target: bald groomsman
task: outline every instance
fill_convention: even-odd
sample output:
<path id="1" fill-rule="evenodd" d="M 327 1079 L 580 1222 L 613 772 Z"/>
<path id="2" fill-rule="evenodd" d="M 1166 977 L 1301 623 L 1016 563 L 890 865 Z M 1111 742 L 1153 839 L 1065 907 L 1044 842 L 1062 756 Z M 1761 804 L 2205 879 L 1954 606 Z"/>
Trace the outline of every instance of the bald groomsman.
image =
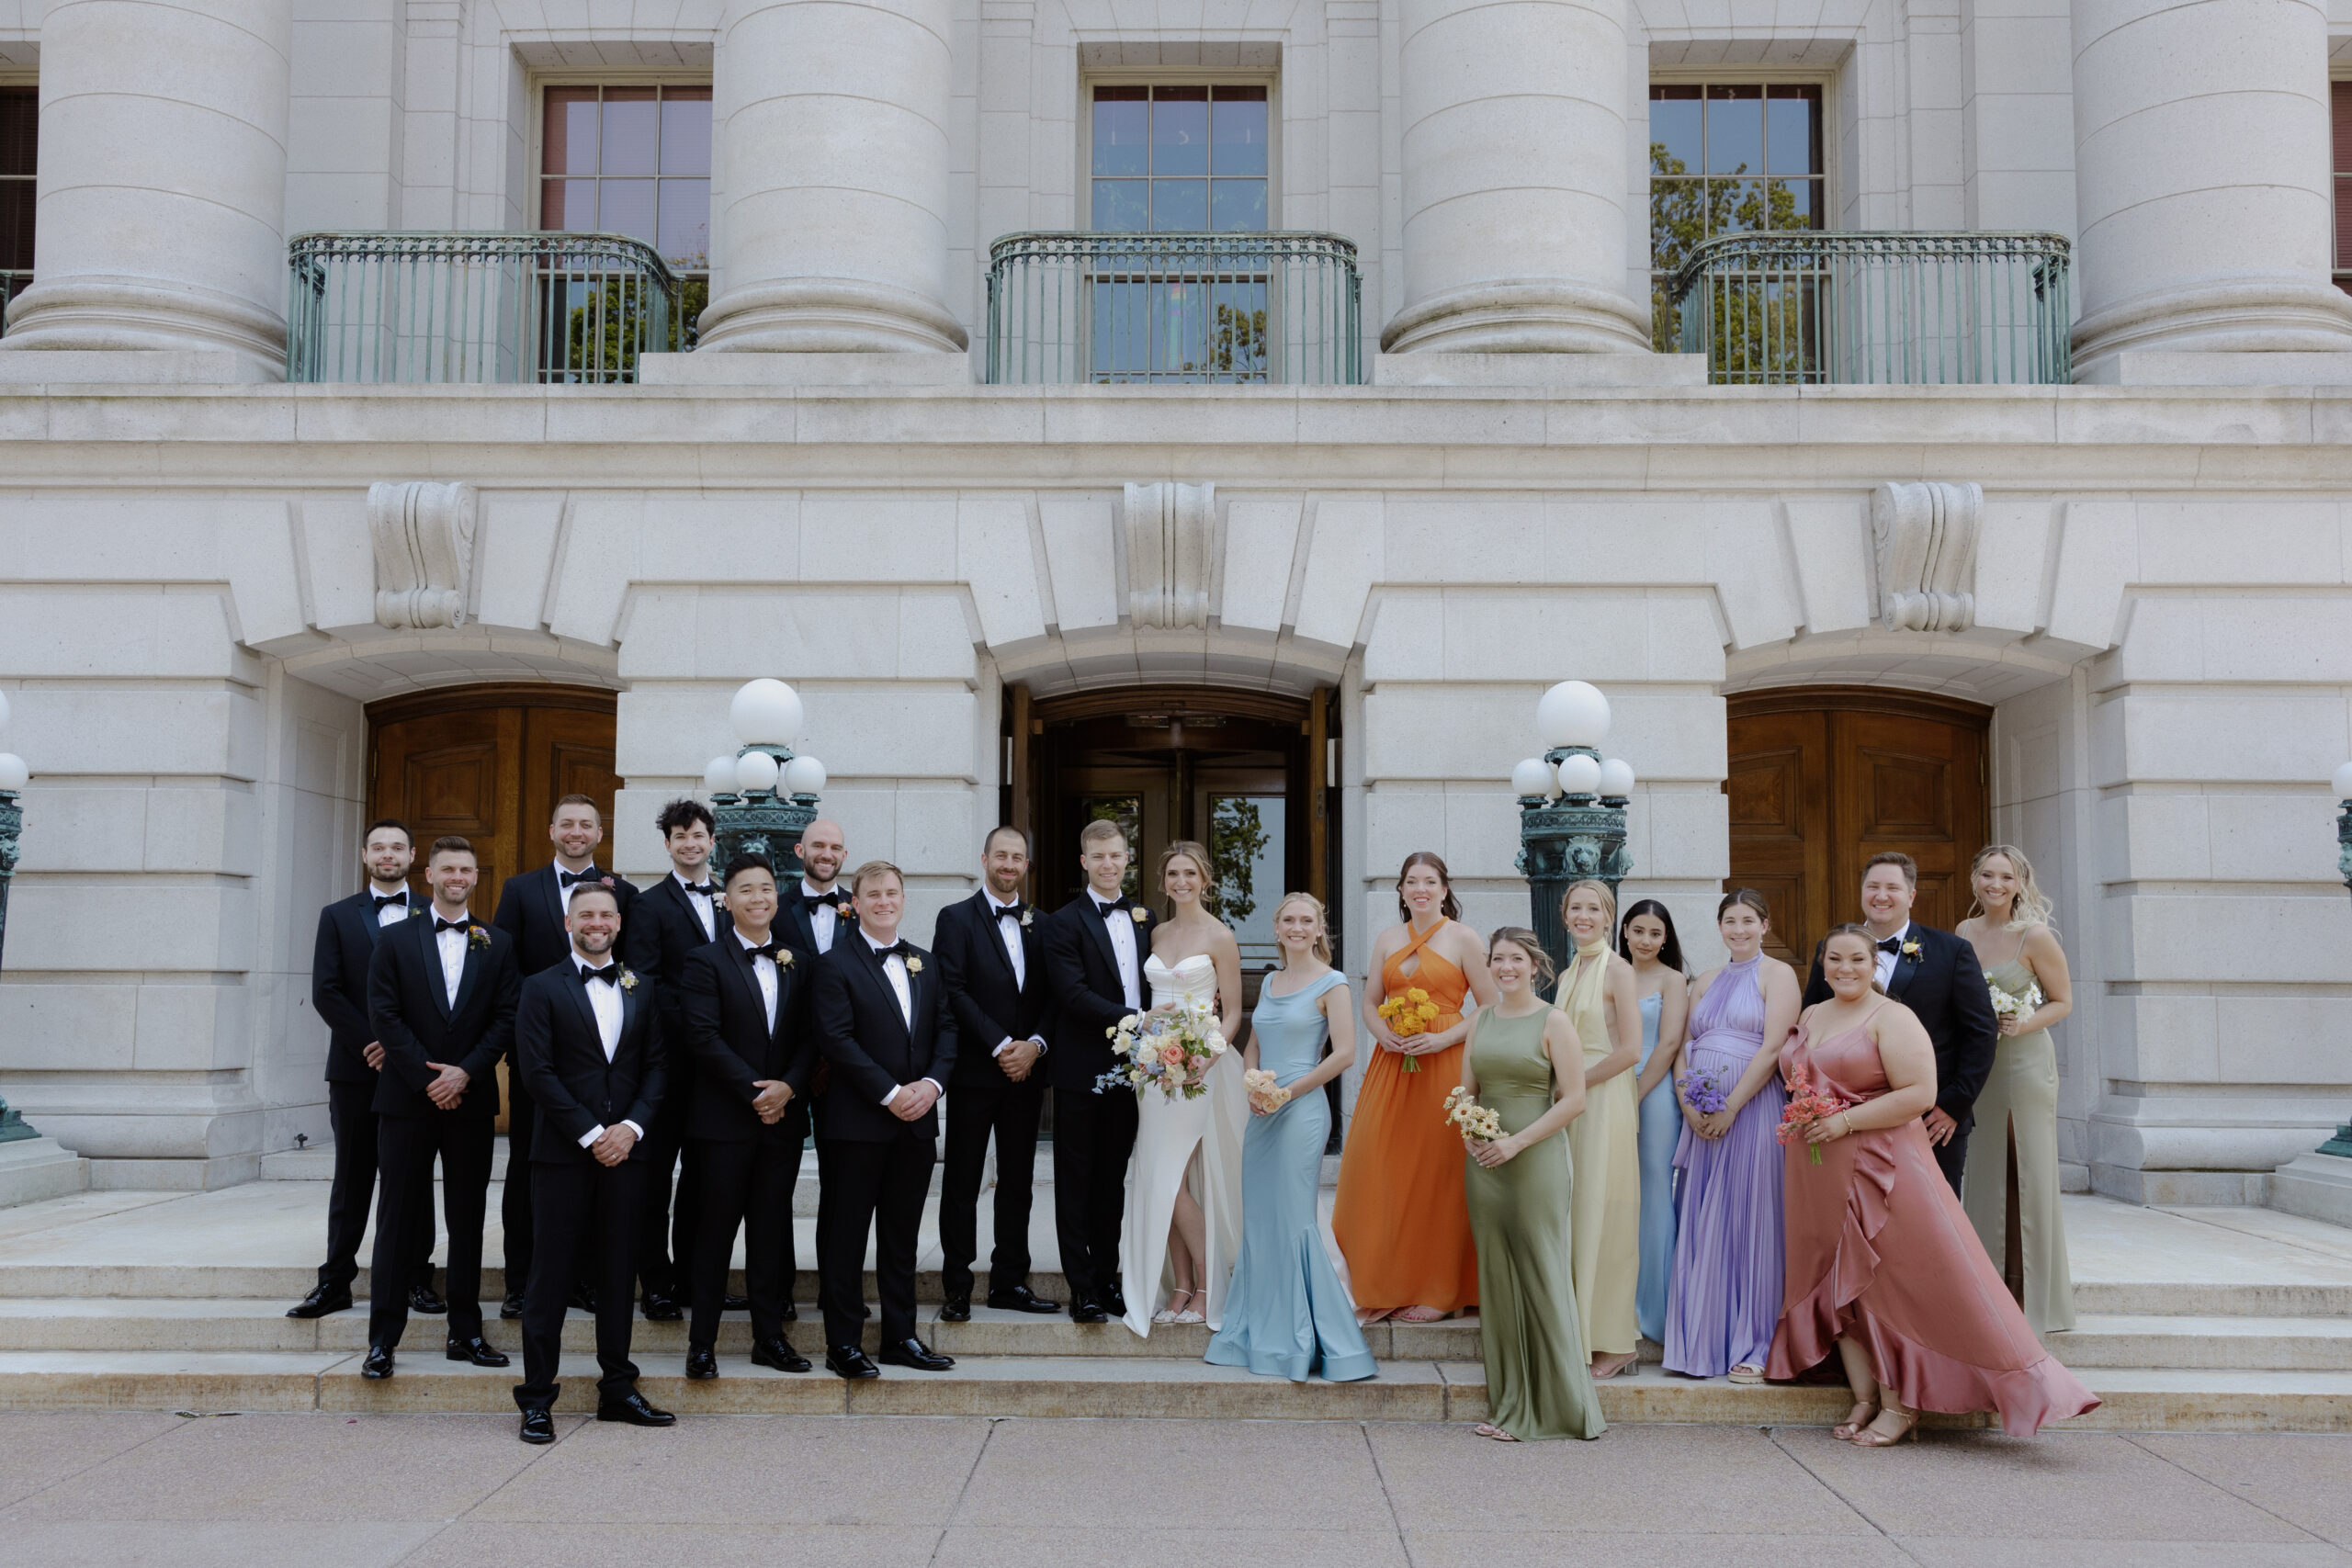
<path id="1" fill-rule="evenodd" d="M 798 847 L 804 873 L 796 887 L 782 891 L 783 906 L 777 922 L 778 935 L 811 961 L 828 953 L 840 934 L 855 921 L 855 911 L 850 892 L 837 881 L 846 859 L 845 839 L 840 824 L 821 817 L 808 824 Z"/>

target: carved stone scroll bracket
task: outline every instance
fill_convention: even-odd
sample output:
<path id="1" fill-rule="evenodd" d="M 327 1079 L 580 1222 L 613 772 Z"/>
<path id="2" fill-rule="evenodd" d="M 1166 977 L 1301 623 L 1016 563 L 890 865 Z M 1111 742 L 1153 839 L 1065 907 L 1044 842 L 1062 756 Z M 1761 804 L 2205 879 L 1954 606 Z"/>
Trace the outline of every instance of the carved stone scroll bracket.
<path id="1" fill-rule="evenodd" d="M 1883 621 L 1889 629 L 1950 633 L 1973 626 L 1975 571 L 1984 506 L 1982 488 L 1976 483 L 1882 483 L 1872 493 L 1871 513 Z"/>
<path id="2" fill-rule="evenodd" d="M 375 615 L 379 625 L 394 629 L 453 628 L 463 625 L 468 602 L 477 523 L 477 493 L 471 485 L 411 481 L 372 483 L 368 492 L 368 524 L 375 558 L 376 581 Z"/>
<path id="3" fill-rule="evenodd" d="M 1215 486 L 1159 482 L 1125 485 L 1122 513 L 1128 577 L 1128 615 L 1137 627 L 1206 629 L 1209 622 L 1212 578 L 1217 554 Z"/>

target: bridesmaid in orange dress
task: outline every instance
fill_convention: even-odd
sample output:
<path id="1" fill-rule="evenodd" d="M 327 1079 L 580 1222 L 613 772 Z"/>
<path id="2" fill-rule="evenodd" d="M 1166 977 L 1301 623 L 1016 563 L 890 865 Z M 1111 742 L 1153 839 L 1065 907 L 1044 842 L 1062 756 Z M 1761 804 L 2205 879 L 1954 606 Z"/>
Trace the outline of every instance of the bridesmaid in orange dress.
<path id="1" fill-rule="evenodd" d="M 1781 1060 L 1794 1093 L 1806 1085 L 1839 1107 L 1814 1120 L 1785 1152 L 1785 1305 L 1771 1348 L 1768 1372 L 1772 1379 L 1792 1379 L 1837 1348 L 1853 1393 L 1854 1408 L 1834 1435 L 1862 1446 L 1884 1447 L 1916 1435 L 1919 1412 L 1998 1412 L 2004 1430 L 2020 1436 L 2097 1407 L 2098 1399 L 2042 1348 L 1986 1255 L 1961 1203 L 1939 1171 L 1919 1117 L 1935 1102 L 1934 1049 L 1914 1013 L 1876 988 L 1876 947 L 1864 926 L 1834 928 L 1823 942 L 1823 971 L 1835 997 L 1807 1010 Z"/>
<path id="2" fill-rule="evenodd" d="M 1363 1321 L 1436 1322 L 1476 1303 L 1476 1258 L 1468 1222 L 1460 1138 L 1442 1111 L 1445 1093 L 1462 1081 L 1465 998 L 1488 1006 L 1497 998 L 1479 933 L 1462 924 L 1444 861 L 1430 852 L 1416 852 L 1404 862 L 1397 886 L 1402 924 L 1380 933 L 1368 962 L 1379 982 L 1367 985 L 1361 1012 L 1376 1046 L 1366 1067 L 1345 1140 L 1333 1215 L 1333 1235 L 1349 1267 L 1351 1290 Z M 1413 988 L 1422 989 L 1440 1010 L 1424 1033 L 1401 1038 L 1378 1011 L 1379 1003 Z"/>

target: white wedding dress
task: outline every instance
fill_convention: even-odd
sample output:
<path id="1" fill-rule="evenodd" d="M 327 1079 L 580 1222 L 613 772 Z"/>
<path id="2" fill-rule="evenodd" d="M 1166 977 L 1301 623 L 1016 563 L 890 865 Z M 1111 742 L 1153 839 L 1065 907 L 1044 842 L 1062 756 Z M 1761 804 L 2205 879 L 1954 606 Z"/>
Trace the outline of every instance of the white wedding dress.
<path id="1" fill-rule="evenodd" d="M 1122 1287 L 1128 1310 L 1124 1321 L 1136 1336 L 1149 1337 L 1152 1314 L 1168 1303 L 1173 1286 L 1168 1261 L 1168 1241 L 1178 1190 L 1187 1184 L 1204 1213 L 1206 1301 L 1187 1306 L 1203 1313 L 1211 1329 L 1221 1325 L 1224 1300 L 1241 1239 L 1241 1160 L 1249 1111 L 1239 1049 L 1230 1047 L 1209 1071 L 1206 1092 L 1194 1100 L 1174 1099 L 1153 1088 L 1139 1096 L 1137 1135 L 1127 1171 L 1120 1245 Z M 1216 982 L 1214 959 L 1200 953 L 1169 967 L 1155 954 L 1147 958 L 1142 971 L 1154 1007 L 1176 1001 L 1215 1003 Z"/>

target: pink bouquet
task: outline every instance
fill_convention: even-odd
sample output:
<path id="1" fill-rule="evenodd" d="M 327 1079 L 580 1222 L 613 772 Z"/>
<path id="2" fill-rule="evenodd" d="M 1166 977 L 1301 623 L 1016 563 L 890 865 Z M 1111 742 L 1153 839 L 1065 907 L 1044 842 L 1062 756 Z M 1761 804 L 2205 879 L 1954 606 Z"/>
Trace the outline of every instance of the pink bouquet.
<path id="1" fill-rule="evenodd" d="M 1775 1137 L 1783 1146 L 1804 1140 L 1806 1129 L 1813 1123 L 1849 1109 L 1832 1090 L 1816 1089 L 1802 1063 L 1791 1063 L 1785 1070 L 1790 1094 Z M 1813 1165 L 1822 1164 L 1822 1156 L 1818 1144 L 1806 1144 Z"/>

